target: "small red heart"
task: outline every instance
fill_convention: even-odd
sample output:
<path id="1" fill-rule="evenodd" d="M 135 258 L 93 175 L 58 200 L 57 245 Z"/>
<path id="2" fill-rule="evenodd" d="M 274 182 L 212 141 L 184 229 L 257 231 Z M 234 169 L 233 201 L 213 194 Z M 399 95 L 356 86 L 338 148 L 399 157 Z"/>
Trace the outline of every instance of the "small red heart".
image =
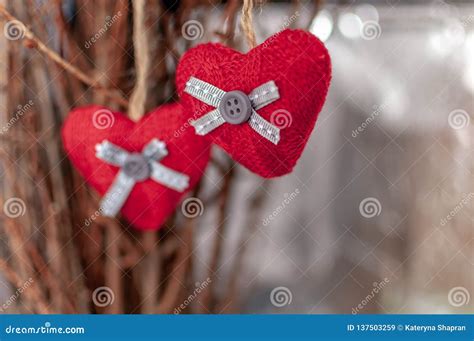
<path id="1" fill-rule="evenodd" d="M 280 96 L 276 101 L 257 110 L 258 114 L 268 121 L 280 127 L 280 142 L 276 145 L 258 134 L 246 122 L 238 125 L 225 123 L 205 136 L 225 150 L 235 160 L 254 172 L 266 178 L 280 176 L 291 172 L 302 153 L 324 103 L 330 82 L 331 74 L 330 57 L 322 42 L 313 35 L 305 31 L 288 29 L 276 34 L 246 54 L 241 53 L 220 44 L 209 43 L 200 45 L 186 52 L 179 63 L 177 71 L 177 88 L 183 104 L 185 117 L 193 122 L 215 108 L 183 91 L 191 76 L 211 84 L 225 91 L 239 90 L 248 95 L 255 88 L 269 81 L 273 80 L 278 88 Z"/>
<path id="2" fill-rule="evenodd" d="M 118 172 L 119 168 L 108 164 L 96 157 L 95 145 L 107 140 L 130 152 L 141 152 L 144 146 L 154 138 L 164 141 L 169 154 L 158 162 L 169 168 L 189 176 L 189 186 L 186 191 L 191 190 L 197 183 L 203 174 L 209 160 L 210 144 L 203 139 L 197 137 L 191 129 L 184 129 L 187 124 L 183 119 L 182 106 L 176 103 L 161 106 L 143 117 L 139 122 L 134 122 L 121 113 L 117 112 L 112 112 L 106 108 L 94 105 L 78 108 L 70 113 L 62 129 L 62 137 L 65 150 L 71 161 L 88 183 L 102 195 L 107 192 Z M 151 179 L 136 183 L 121 210 L 122 214 L 131 224 L 140 229 L 155 229 L 159 228 L 176 207 L 184 194 L 158 183 Z"/>

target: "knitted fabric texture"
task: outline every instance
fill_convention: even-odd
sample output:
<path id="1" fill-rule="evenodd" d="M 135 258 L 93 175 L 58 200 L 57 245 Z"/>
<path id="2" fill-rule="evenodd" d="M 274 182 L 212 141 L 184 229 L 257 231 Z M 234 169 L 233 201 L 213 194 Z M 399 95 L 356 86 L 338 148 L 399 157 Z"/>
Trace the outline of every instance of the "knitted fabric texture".
<path id="1" fill-rule="evenodd" d="M 142 148 L 155 137 L 165 143 L 169 154 L 159 161 L 162 165 L 191 177 L 186 192 L 190 190 L 197 184 L 203 173 L 209 160 L 210 144 L 203 139 L 195 135 L 193 130 L 183 119 L 182 106 L 176 103 L 162 106 L 149 113 L 136 123 L 131 120 L 121 113 L 110 111 L 106 108 L 94 105 L 78 108 L 70 113 L 62 129 L 62 136 L 64 147 L 68 157 L 88 184 L 97 190 L 100 195 L 104 195 L 110 187 L 119 169 L 97 158 L 95 154 L 95 145 L 106 140 L 130 152 L 142 152 Z M 158 229 L 175 209 L 184 194 L 171 189 L 150 179 L 136 183 L 121 211 L 124 218 L 138 229 Z"/>
<path id="2" fill-rule="evenodd" d="M 265 178 L 277 177 L 291 172 L 301 155 L 324 103 L 329 87 L 331 75 L 331 67 L 329 54 L 323 43 L 310 33 L 300 30 L 291 30 L 287 29 L 269 38 L 262 44 L 244 54 L 219 44 L 208 43 L 200 45 L 186 52 L 179 63 L 177 71 L 177 87 L 184 109 L 186 120 L 194 121 L 206 114 L 214 108 L 184 92 L 187 82 L 191 76 L 212 84 L 225 91 L 240 90 L 247 94 L 257 87 L 273 79 L 280 94 L 280 99 L 256 111 L 263 118 L 280 128 L 280 142 L 275 145 L 255 132 L 247 123 L 236 125 L 226 123 L 202 137 L 213 142 L 222 148 L 235 160 L 253 172 Z"/>

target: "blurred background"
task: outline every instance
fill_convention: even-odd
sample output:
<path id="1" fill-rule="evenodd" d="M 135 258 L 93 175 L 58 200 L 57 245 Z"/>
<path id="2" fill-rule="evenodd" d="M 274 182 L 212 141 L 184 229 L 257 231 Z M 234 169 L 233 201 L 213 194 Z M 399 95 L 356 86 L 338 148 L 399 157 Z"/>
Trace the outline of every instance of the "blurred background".
<path id="1" fill-rule="evenodd" d="M 293 174 L 267 181 L 230 162 L 221 150 L 213 149 L 213 160 L 195 197 L 200 213 L 188 220 L 182 206 L 164 229 L 152 236 L 144 236 L 123 223 L 97 219 L 85 228 L 84 219 L 96 210 L 97 199 L 71 169 L 58 146 L 59 125 L 71 107 L 92 101 L 122 108 L 91 86 L 68 78 L 68 74 L 35 49 L 35 40 L 24 43 L 0 37 L 1 77 L 0 105 L 3 126 L 9 123 L 19 104 L 34 103 L 8 130 L 14 137 L 2 140 L 2 166 L 3 206 L 10 197 L 22 197 L 24 214 L 18 218 L 2 217 L 0 252 L 4 258 L 0 283 L 0 303 L 14 301 L 2 307 L 3 312 L 268 313 L 474 313 L 474 4 L 470 1 L 268 1 L 254 4 L 253 23 L 258 43 L 285 28 L 305 28 L 325 42 L 332 58 L 333 78 L 326 103 L 311 138 Z M 28 24 L 49 47 L 82 70 L 94 65 L 93 79 L 106 79 L 121 90 L 125 97 L 132 92 L 134 76 L 133 51 L 127 19 L 133 6 L 126 1 L 112 4 L 77 1 L 31 1 L 43 16 L 34 19 L 26 4 L 1 2 L 20 19 Z M 179 55 L 189 47 L 207 41 L 221 41 L 243 51 L 247 49 L 240 26 L 240 2 L 155 2 L 149 13 L 157 10 L 156 37 L 150 44 L 160 58 L 154 67 L 149 107 L 174 98 L 173 74 Z M 40 178 L 57 229 L 38 212 L 30 212 Z M 98 44 L 85 46 L 107 16 L 114 18 L 120 3 L 126 8 Z M 76 87 L 61 98 L 61 83 Z M 91 21 L 88 33 L 77 24 Z M 105 302 L 93 295 L 105 289 Z M 111 70 L 108 58 L 121 60 Z M 38 254 L 43 255 L 44 265 L 33 261 Z M 64 22 L 54 15 L 60 7 Z M 191 23 L 198 34 L 185 30 Z M 43 180 L 55 175 L 66 180 Z M 51 113 L 50 122 L 44 118 L 48 109 Z M 65 297 L 57 299 L 57 287 Z M 75 289 L 79 297 L 67 297 Z M 64 187 L 64 194 L 51 188 Z M 24 246 L 35 243 L 36 251 Z M 223 172 L 216 164 L 228 165 Z M 54 236 L 56 245 L 47 244 Z M 50 283 L 57 274 L 61 280 Z M 36 307 L 38 299 L 45 305 Z"/>

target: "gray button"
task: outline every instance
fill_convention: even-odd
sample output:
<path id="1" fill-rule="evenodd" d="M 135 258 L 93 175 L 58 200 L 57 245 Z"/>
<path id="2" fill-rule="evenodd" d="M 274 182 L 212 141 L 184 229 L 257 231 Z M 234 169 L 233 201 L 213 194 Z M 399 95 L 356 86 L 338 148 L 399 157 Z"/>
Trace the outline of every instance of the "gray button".
<path id="1" fill-rule="evenodd" d="M 130 177 L 137 181 L 142 181 L 150 177 L 151 170 L 148 162 L 146 158 L 142 154 L 138 153 L 132 153 L 127 156 L 125 163 L 122 169 L 125 174 Z"/>
<path id="2" fill-rule="evenodd" d="M 225 94 L 219 104 L 218 108 L 220 113 L 226 122 L 233 124 L 240 124 L 247 121 L 250 117 L 252 112 L 252 107 L 249 99 L 247 95 L 240 91 L 230 91 Z"/>

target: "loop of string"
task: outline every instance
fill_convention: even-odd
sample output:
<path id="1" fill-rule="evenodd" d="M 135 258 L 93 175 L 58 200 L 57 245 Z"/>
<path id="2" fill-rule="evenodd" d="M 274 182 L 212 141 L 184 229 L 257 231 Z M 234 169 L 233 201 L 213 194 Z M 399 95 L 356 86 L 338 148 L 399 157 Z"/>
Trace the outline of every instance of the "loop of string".
<path id="1" fill-rule="evenodd" d="M 256 38 L 255 33 L 253 27 L 253 20 L 252 13 L 254 6 L 254 0 L 243 0 L 242 14 L 241 19 L 241 24 L 247 43 L 250 48 L 254 48 L 257 44 L 256 43 Z"/>
<path id="2" fill-rule="evenodd" d="M 150 49 L 147 37 L 146 20 L 146 0 L 133 0 L 133 35 L 134 51 L 136 74 L 136 81 L 130 100 L 128 111 L 128 115 L 132 120 L 137 121 L 145 114 L 147 95 L 147 80 L 151 63 L 150 56 Z"/>

